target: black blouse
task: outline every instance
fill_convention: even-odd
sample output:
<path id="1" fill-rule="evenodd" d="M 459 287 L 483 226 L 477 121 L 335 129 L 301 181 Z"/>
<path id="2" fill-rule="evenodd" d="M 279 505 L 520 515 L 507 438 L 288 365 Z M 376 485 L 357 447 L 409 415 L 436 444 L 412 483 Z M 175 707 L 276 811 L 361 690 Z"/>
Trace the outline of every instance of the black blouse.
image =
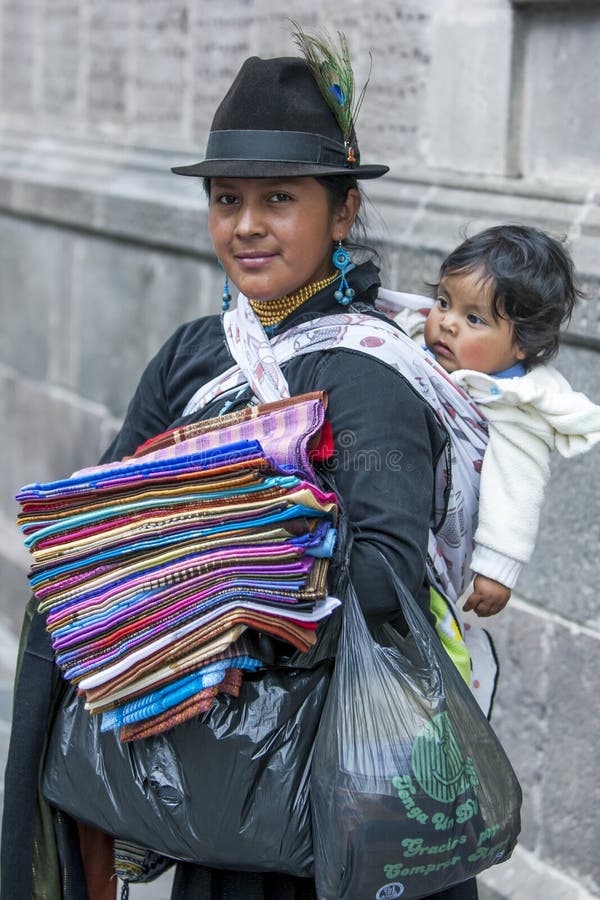
<path id="1" fill-rule="evenodd" d="M 428 529 L 431 521 L 434 467 L 447 438 L 429 406 L 397 371 L 371 356 L 340 348 L 295 357 L 283 367 L 292 395 L 321 390 L 328 392 L 328 418 L 332 427 L 336 456 L 332 471 L 338 493 L 346 509 L 354 539 L 350 571 L 363 610 L 372 625 L 395 617 L 398 609 L 387 568 L 380 559 L 382 553 L 410 591 L 426 607 L 427 593 L 423 590 Z M 134 451 L 144 440 L 183 422 L 218 415 L 225 401 L 222 395 L 195 415 L 183 418 L 183 409 L 197 389 L 233 365 L 223 331 L 220 315 L 197 319 L 178 328 L 146 368 L 130 405 L 122 428 L 101 461 L 116 460 Z M 380 317 L 373 305 L 379 283 L 378 270 L 367 262 L 350 272 L 349 281 L 357 293 L 352 308 Z M 298 323 L 339 311 L 332 285 L 316 295 L 271 331 L 276 334 Z M 243 406 L 250 400 L 250 390 L 236 401 Z"/>

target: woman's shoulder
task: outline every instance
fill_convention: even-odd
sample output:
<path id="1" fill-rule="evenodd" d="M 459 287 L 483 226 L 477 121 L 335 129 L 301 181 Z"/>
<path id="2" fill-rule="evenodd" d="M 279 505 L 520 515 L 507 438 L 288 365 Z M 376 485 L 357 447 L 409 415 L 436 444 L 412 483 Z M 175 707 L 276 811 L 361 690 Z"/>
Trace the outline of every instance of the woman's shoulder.
<path id="1" fill-rule="evenodd" d="M 221 316 L 217 314 L 196 319 L 180 325 L 163 346 L 155 358 L 155 368 L 159 371 L 164 392 L 168 398 L 169 406 L 173 417 L 179 416 L 192 393 L 199 387 L 229 368 L 233 363 L 224 334 Z"/>
<path id="2" fill-rule="evenodd" d="M 413 358 L 420 353 L 412 341 L 407 338 L 397 324 L 370 304 L 359 301 L 353 305 L 350 314 L 317 316 L 311 321 L 301 324 L 294 336 L 295 355 L 290 362 L 291 367 L 314 368 L 328 373 L 328 377 L 346 384 L 365 382 L 374 390 L 407 392 L 417 403 L 425 402 L 416 384 L 411 384 L 411 377 L 419 370 L 418 361 Z"/>
<path id="3" fill-rule="evenodd" d="M 179 386 L 179 381 L 190 378 L 197 379 L 201 374 L 207 379 L 214 368 L 219 370 L 231 364 L 231 358 L 229 354 L 223 332 L 221 316 L 217 314 L 198 318 L 181 324 L 174 330 L 151 360 L 145 374 L 154 372 L 159 374 L 160 380 L 168 383 L 173 382 Z"/>
<path id="4" fill-rule="evenodd" d="M 159 351 L 159 355 L 172 356 L 176 357 L 194 354 L 204 345 L 210 347 L 222 332 L 221 316 L 217 314 L 205 316 L 180 324 L 171 334 Z"/>
<path id="5" fill-rule="evenodd" d="M 344 409 L 352 418 L 360 407 L 367 419 L 379 418 L 391 425 L 391 419 L 397 424 L 403 420 L 427 422 L 429 427 L 437 431 L 436 418 L 433 410 L 416 385 L 396 368 L 375 355 L 346 347 L 340 347 L 306 354 L 292 359 L 286 372 L 291 393 L 300 393 L 311 390 L 324 390 L 329 397 L 330 405 L 335 404 L 338 410 Z"/>

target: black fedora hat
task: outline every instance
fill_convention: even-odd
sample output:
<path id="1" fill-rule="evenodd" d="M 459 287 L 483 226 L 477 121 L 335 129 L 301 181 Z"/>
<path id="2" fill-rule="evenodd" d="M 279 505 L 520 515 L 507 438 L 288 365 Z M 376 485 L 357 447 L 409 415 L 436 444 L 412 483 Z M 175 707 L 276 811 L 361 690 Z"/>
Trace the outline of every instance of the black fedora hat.
<path id="1" fill-rule="evenodd" d="M 344 141 L 341 128 L 315 80 L 306 61 L 298 56 L 267 59 L 252 57 L 246 60 L 216 112 L 211 127 L 204 160 L 198 163 L 171 168 L 175 174 L 205 177 L 238 177 L 242 178 L 350 175 L 360 178 L 376 178 L 386 173 L 389 167 L 382 165 L 361 165 L 357 141 L 354 132 L 350 141 Z"/>

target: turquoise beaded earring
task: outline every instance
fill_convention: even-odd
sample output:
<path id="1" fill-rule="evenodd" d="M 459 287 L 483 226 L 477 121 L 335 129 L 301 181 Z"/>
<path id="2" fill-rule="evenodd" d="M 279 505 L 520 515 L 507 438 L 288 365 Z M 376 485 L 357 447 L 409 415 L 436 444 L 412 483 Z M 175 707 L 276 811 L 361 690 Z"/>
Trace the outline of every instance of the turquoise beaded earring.
<path id="1" fill-rule="evenodd" d="M 349 285 L 345 275 L 355 267 L 351 260 L 349 252 L 343 247 L 341 237 L 332 256 L 333 265 L 340 271 L 340 283 L 339 287 L 334 293 L 335 300 L 341 305 L 348 306 L 355 295 L 355 291 Z"/>
<path id="2" fill-rule="evenodd" d="M 222 310 L 227 311 L 230 307 L 232 297 L 231 296 L 228 277 L 227 273 L 225 273 L 225 281 L 223 289 L 222 298 Z M 222 263 L 219 259 L 218 262 L 219 268 L 223 269 Z"/>

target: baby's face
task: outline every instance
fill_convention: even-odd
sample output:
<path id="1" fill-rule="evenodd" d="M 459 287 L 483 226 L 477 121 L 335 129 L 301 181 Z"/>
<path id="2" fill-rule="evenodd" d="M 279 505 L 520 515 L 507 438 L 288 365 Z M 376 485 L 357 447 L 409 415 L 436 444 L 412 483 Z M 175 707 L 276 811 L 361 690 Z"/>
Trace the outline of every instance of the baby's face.
<path id="1" fill-rule="evenodd" d="M 425 343 L 440 365 L 448 372 L 466 369 L 492 374 L 503 371 L 524 358 L 525 354 L 515 342 L 512 323 L 506 318 L 494 318 L 492 311 L 492 291 L 491 284 L 482 280 L 481 274 L 477 272 L 446 274 L 439 285 L 437 298 L 425 324 Z"/>

